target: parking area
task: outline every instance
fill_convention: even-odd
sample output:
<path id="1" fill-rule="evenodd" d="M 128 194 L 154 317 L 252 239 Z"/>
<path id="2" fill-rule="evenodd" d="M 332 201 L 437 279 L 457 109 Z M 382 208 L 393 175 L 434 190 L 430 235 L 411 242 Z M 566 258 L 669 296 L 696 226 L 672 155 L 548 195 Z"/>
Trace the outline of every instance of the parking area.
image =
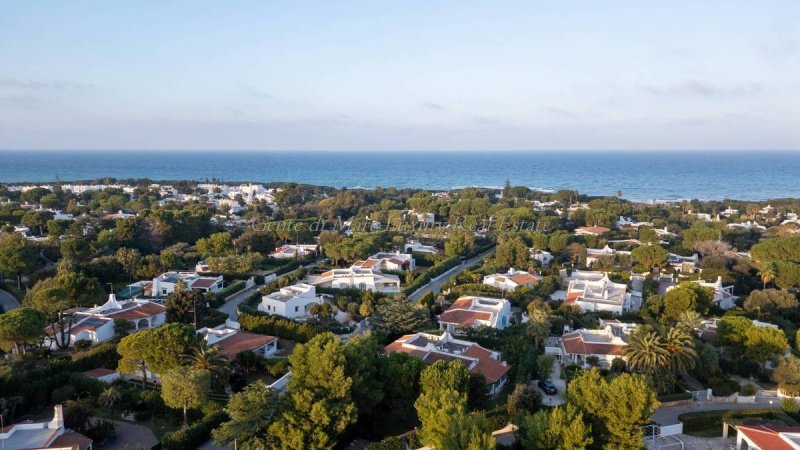
<path id="1" fill-rule="evenodd" d="M 554 406 L 564 404 L 565 402 L 566 381 L 561 378 L 561 369 L 560 364 L 557 363 L 553 365 L 553 369 L 548 380 L 554 384 L 559 392 L 553 395 L 548 395 L 538 388 L 537 384 L 539 380 L 534 380 L 531 382 L 533 387 L 542 392 L 543 398 L 543 404 L 549 406 Z"/>

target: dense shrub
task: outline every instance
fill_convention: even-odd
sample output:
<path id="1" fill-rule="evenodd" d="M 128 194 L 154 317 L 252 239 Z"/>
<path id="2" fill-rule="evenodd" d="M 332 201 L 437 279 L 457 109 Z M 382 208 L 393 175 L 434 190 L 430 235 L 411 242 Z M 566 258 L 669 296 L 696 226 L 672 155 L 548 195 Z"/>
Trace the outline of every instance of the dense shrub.
<path id="1" fill-rule="evenodd" d="M 679 415 L 678 419 L 683 423 L 683 432 L 692 432 L 710 429 L 717 429 L 721 432 L 723 422 L 744 421 L 750 419 L 750 421 L 777 421 L 786 424 L 792 424 L 796 422 L 783 413 L 774 409 L 766 408 L 755 408 L 751 409 L 731 410 L 718 410 L 698 412 L 686 413 Z"/>
<path id="2" fill-rule="evenodd" d="M 688 400 L 692 399 L 691 393 L 687 392 L 683 392 L 679 393 L 669 394 L 658 396 L 658 401 L 662 403 L 678 401 L 684 400 Z"/>
<path id="3" fill-rule="evenodd" d="M 740 384 L 734 380 L 718 377 L 714 377 L 709 380 L 709 384 L 712 390 L 712 394 L 715 396 L 728 396 L 738 392 L 741 390 Z"/>
<path id="4" fill-rule="evenodd" d="M 229 296 L 245 288 L 246 282 L 242 280 L 237 280 L 232 282 L 225 287 L 221 290 L 214 294 L 213 298 L 212 307 L 216 307 L 224 303 L 225 299 Z"/>
<path id="5" fill-rule="evenodd" d="M 459 264 L 461 261 L 459 257 L 451 257 L 432 267 L 429 270 L 418 277 L 411 283 L 405 287 L 402 291 L 405 295 L 409 295 L 428 283 L 433 279 L 446 272 Z"/>
<path id="6" fill-rule="evenodd" d="M 797 397 L 800 396 L 800 384 L 790 384 L 786 383 L 788 384 L 783 384 L 779 385 L 780 392 L 787 396 Z"/>
<path id="7" fill-rule="evenodd" d="M 218 411 L 207 415 L 200 421 L 188 427 L 180 429 L 174 432 L 165 434 L 162 440 L 163 448 L 169 450 L 194 450 L 210 439 L 211 430 L 217 427 L 223 422 L 229 419 L 227 415 L 224 411 Z"/>
<path id="8" fill-rule="evenodd" d="M 302 324 L 283 317 L 263 314 L 253 314 L 241 312 L 238 319 L 242 329 L 261 334 L 269 335 L 291 340 L 302 343 L 306 342 L 321 332 L 307 324 Z"/>

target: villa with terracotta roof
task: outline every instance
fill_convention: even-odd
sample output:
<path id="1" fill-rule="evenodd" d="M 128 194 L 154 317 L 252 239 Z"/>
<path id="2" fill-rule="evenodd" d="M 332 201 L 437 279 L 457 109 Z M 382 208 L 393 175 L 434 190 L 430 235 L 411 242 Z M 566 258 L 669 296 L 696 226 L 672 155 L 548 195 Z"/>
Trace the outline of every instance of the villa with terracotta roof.
<path id="1" fill-rule="evenodd" d="M 463 296 L 458 299 L 444 312 L 439 317 L 439 322 L 442 329 L 453 328 L 463 328 L 468 327 L 477 328 L 482 326 L 486 326 L 498 329 L 502 329 L 509 325 L 511 314 L 511 306 L 509 301 L 505 299 L 501 299 L 470 296 Z"/>
<path id="2" fill-rule="evenodd" d="M 251 351 L 258 356 L 266 358 L 275 354 L 278 349 L 278 339 L 277 337 L 258 334 L 240 330 L 239 323 L 227 320 L 226 323 L 213 328 L 202 328 L 196 332 L 206 341 L 207 345 L 215 347 L 219 349 L 221 354 L 232 362 L 240 352 Z"/>
<path id="3" fill-rule="evenodd" d="M 578 236 L 587 235 L 596 236 L 600 236 L 610 231 L 610 229 L 604 227 L 594 226 L 588 227 L 580 227 L 575 229 L 574 234 Z"/>
<path id="4" fill-rule="evenodd" d="M 315 286 L 303 283 L 299 283 L 292 286 L 282 288 L 278 291 L 262 296 L 262 301 L 258 306 L 258 310 L 272 314 L 274 314 L 293 319 L 303 318 L 310 316 L 310 309 L 312 305 L 319 304 L 321 305 L 324 301 L 322 296 L 317 296 Z"/>
<path id="5" fill-rule="evenodd" d="M 608 369 L 615 358 L 621 358 L 625 360 L 623 353 L 627 344 L 628 337 L 636 328 L 636 324 L 623 323 L 616 320 L 601 320 L 600 324 L 604 328 L 596 330 L 581 329 L 566 333 L 559 339 L 559 347 L 546 348 L 546 353 L 553 354 L 566 365 L 573 364 L 588 368 L 587 358 L 594 357 L 598 359 L 600 367 Z"/>
<path id="6" fill-rule="evenodd" d="M 759 424 L 757 425 L 736 425 L 737 434 L 736 441 L 736 450 L 800 450 L 800 426 L 779 426 L 768 424 Z"/>
<path id="7" fill-rule="evenodd" d="M 574 271 L 567 279 L 568 283 L 564 299 L 565 303 L 577 305 L 584 311 L 607 311 L 617 314 L 630 311 L 637 311 L 641 306 L 641 292 L 629 292 L 626 284 L 611 282 L 606 272 Z"/>
<path id="8" fill-rule="evenodd" d="M 279 259 L 301 259 L 310 256 L 315 256 L 318 252 L 318 246 L 315 244 L 286 244 L 276 248 L 274 252 L 270 253 L 268 257 Z"/>
<path id="9" fill-rule="evenodd" d="M 499 352 L 484 348 L 473 342 L 456 339 L 446 330 L 441 336 L 424 333 L 405 335 L 383 348 L 383 353 L 403 352 L 420 359 L 427 364 L 432 364 L 439 360 L 448 361 L 459 361 L 472 373 L 478 373 L 484 376 L 489 395 L 497 394 L 507 382 L 508 374 L 511 366 L 501 360 Z"/>
<path id="10" fill-rule="evenodd" d="M 401 253 L 399 251 L 394 253 L 377 253 L 364 260 L 359 260 L 351 266 L 355 268 L 376 269 L 383 271 L 392 271 L 396 272 L 415 269 L 415 261 L 411 254 Z"/>
<path id="11" fill-rule="evenodd" d="M 531 287 L 539 282 L 539 277 L 534 273 L 510 268 L 506 274 L 494 274 L 488 275 L 483 278 L 483 284 L 489 285 L 501 289 L 511 291 L 521 286 Z"/>
<path id="12" fill-rule="evenodd" d="M 138 299 L 126 301 L 117 301 L 116 296 L 112 293 L 103 305 L 92 308 L 78 308 L 74 310 L 72 326 L 69 330 L 70 340 L 70 346 L 78 341 L 85 340 L 95 344 L 107 341 L 114 337 L 114 321 L 123 319 L 129 321 L 133 325 L 132 332 L 159 326 L 166 322 L 166 309 L 163 305 L 146 300 Z M 56 341 L 61 342 L 61 330 L 54 330 L 51 324 L 45 331 L 51 347 L 56 346 Z"/>
<path id="13" fill-rule="evenodd" d="M 376 269 L 369 269 L 363 268 L 351 267 L 346 269 L 333 269 L 325 272 L 320 275 L 308 277 L 308 283 L 317 286 L 342 289 L 345 288 L 356 288 L 362 290 L 370 290 L 374 292 L 395 293 L 400 291 L 400 279 L 397 275 L 385 274 Z"/>

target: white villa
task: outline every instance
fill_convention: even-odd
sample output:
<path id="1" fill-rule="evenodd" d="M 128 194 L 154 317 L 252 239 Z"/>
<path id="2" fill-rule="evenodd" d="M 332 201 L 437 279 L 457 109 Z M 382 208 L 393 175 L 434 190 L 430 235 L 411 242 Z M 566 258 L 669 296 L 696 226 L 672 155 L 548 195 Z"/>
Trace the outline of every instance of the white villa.
<path id="1" fill-rule="evenodd" d="M 258 306 L 258 310 L 272 314 L 274 314 L 293 319 L 302 318 L 306 317 L 310 315 L 309 310 L 313 304 L 317 304 L 321 305 L 324 301 L 322 296 L 317 296 L 315 286 L 303 283 L 299 283 L 292 286 L 285 287 L 276 292 L 263 296 L 261 302 Z"/>
<path id="2" fill-rule="evenodd" d="M 624 312 L 639 310 L 641 304 L 641 292 L 627 292 L 627 285 L 610 281 L 607 274 L 600 272 L 580 271 L 576 270 L 564 280 L 568 282 L 564 299 L 565 303 L 577 305 L 584 311 L 608 311 L 618 315 Z"/>
<path id="3" fill-rule="evenodd" d="M 384 274 L 378 270 L 351 267 L 346 269 L 333 269 L 325 272 L 318 276 L 313 276 L 309 277 L 309 284 L 325 287 L 336 288 L 356 288 L 362 290 L 370 290 L 375 292 L 392 293 L 399 292 L 400 288 L 400 279 L 397 275 Z"/>
<path id="4" fill-rule="evenodd" d="M 728 217 L 734 216 L 739 214 L 739 210 L 738 209 L 734 209 L 729 206 L 725 209 L 725 210 L 720 213 L 721 216 Z"/>
<path id="5" fill-rule="evenodd" d="M 80 433 L 69 431 L 65 426 L 63 408 L 60 404 L 55 406 L 53 419 L 45 422 L 23 422 L 0 429 L 0 440 L 3 449 L 8 450 L 60 449 L 65 450 L 92 450 L 93 440 Z"/>
<path id="6" fill-rule="evenodd" d="M 674 271 L 681 273 L 694 273 L 699 270 L 699 258 L 698 254 L 694 254 L 691 256 L 683 256 L 671 253 L 669 253 L 667 263 Z"/>
<path id="7" fill-rule="evenodd" d="M 559 339 L 557 347 L 548 347 L 544 350 L 549 354 L 554 354 L 564 365 L 575 364 L 585 368 L 590 367 L 586 360 L 591 357 L 597 357 L 600 368 L 609 368 L 615 358 L 625 359 L 623 354 L 626 346 L 628 337 L 636 328 L 636 324 L 625 323 L 615 320 L 601 320 L 600 324 L 602 328 L 597 330 L 581 329 L 566 333 Z"/>
<path id="8" fill-rule="evenodd" d="M 489 395 L 497 394 L 505 386 L 511 366 L 501 360 L 499 352 L 484 348 L 473 342 L 456 339 L 446 330 L 441 336 L 424 333 L 419 333 L 402 336 L 384 348 L 384 353 L 403 352 L 420 359 L 427 364 L 432 364 L 440 360 L 462 362 L 470 372 L 480 374 L 484 376 Z"/>
<path id="9" fill-rule="evenodd" d="M 536 250 L 532 248 L 530 250 L 531 258 L 536 261 L 538 261 L 541 265 L 541 267 L 549 267 L 554 258 L 550 252 L 542 250 Z"/>
<path id="10" fill-rule="evenodd" d="M 276 248 L 274 252 L 269 254 L 269 257 L 279 259 L 301 259 L 310 256 L 315 256 L 318 251 L 318 246 L 315 244 L 287 244 Z"/>
<path id="11" fill-rule="evenodd" d="M 713 303 L 723 309 L 730 309 L 736 306 L 735 301 L 739 298 L 733 294 L 734 285 L 723 286 L 721 276 L 714 282 L 708 282 L 701 280 L 690 281 L 703 287 L 708 287 L 714 289 L 714 294 Z M 674 285 L 666 288 L 667 292 L 675 287 Z"/>
<path id="12" fill-rule="evenodd" d="M 353 264 L 352 268 L 373 269 L 400 272 L 398 271 L 415 270 L 415 261 L 411 254 L 405 253 L 401 253 L 398 251 L 394 253 L 377 253 L 364 260 L 359 260 Z"/>
<path id="13" fill-rule="evenodd" d="M 631 218 L 627 218 L 623 216 L 619 216 L 615 226 L 619 229 L 622 229 L 626 227 L 631 227 L 637 229 L 642 226 L 653 226 L 652 222 L 640 222 L 635 220 Z"/>
<path id="14" fill-rule="evenodd" d="M 730 229 L 736 229 L 753 230 L 761 232 L 766 231 L 766 227 L 758 224 L 757 222 L 751 221 L 748 221 L 740 223 L 730 223 L 726 225 Z"/>
<path id="15" fill-rule="evenodd" d="M 745 424 L 735 425 L 737 431 L 735 447 L 731 446 L 737 450 L 796 450 L 800 449 L 800 426 L 772 425 L 773 424 L 761 423 L 763 424 L 743 425 Z"/>
<path id="16" fill-rule="evenodd" d="M 537 275 L 526 271 L 510 268 L 506 274 L 494 274 L 488 275 L 483 278 L 483 284 L 505 290 L 512 291 L 518 287 L 523 286 L 531 287 L 538 282 L 539 278 Z"/>
<path id="17" fill-rule="evenodd" d="M 157 327 L 166 322 L 166 308 L 162 305 L 145 300 L 137 299 L 121 302 L 117 301 L 116 296 L 112 293 L 103 305 L 92 308 L 76 309 L 73 315 L 73 325 L 69 331 L 71 347 L 76 341 L 85 340 L 95 344 L 107 341 L 114 337 L 114 321 L 122 319 L 127 320 L 132 323 L 133 327 L 132 331 L 137 331 Z M 60 331 L 53 332 L 52 325 L 47 328 L 48 339 L 54 339 L 60 342 Z M 56 345 L 56 342 L 50 342 L 51 347 Z"/>
<path id="18" fill-rule="evenodd" d="M 698 338 L 705 341 L 712 342 L 715 340 L 717 334 L 718 324 L 718 318 L 713 318 L 702 321 L 695 329 Z M 778 325 L 753 319 L 752 322 L 753 326 L 778 330 L 781 328 Z"/>
<path id="19" fill-rule="evenodd" d="M 143 289 L 145 296 L 156 297 L 164 297 L 174 292 L 177 284 L 183 282 L 188 290 L 201 291 L 205 293 L 215 293 L 222 290 L 224 281 L 222 275 L 216 277 L 210 276 L 201 276 L 194 272 L 188 272 L 170 271 L 153 278 L 152 282 L 144 284 Z"/>
<path id="20" fill-rule="evenodd" d="M 424 245 L 419 242 L 415 240 L 410 240 L 405 243 L 404 248 L 404 253 L 418 253 L 435 254 L 439 254 L 442 252 L 437 248 L 433 246 Z"/>
<path id="21" fill-rule="evenodd" d="M 463 296 L 458 299 L 444 312 L 439 316 L 440 328 L 445 329 L 452 327 L 470 327 L 477 328 L 482 326 L 486 326 L 498 329 L 502 329 L 509 325 L 511 316 L 511 305 L 509 301 L 505 299 L 501 299 L 469 296 Z"/>
<path id="22" fill-rule="evenodd" d="M 213 328 L 202 328 L 196 332 L 204 339 L 208 346 L 212 346 L 218 348 L 221 354 L 232 362 L 240 352 L 251 351 L 258 356 L 265 358 L 274 355 L 278 349 L 278 339 L 277 337 L 258 334 L 240 330 L 239 323 L 227 320 L 226 323 Z"/>
<path id="23" fill-rule="evenodd" d="M 586 251 L 587 255 L 586 260 L 586 265 L 589 266 L 599 261 L 603 257 L 614 257 L 617 255 L 629 255 L 632 253 L 629 251 L 624 251 L 613 249 L 607 245 L 600 249 L 587 248 Z"/>
<path id="24" fill-rule="evenodd" d="M 610 231 L 608 228 L 596 226 L 592 226 L 590 227 L 580 227 L 574 230 L 574 234 L 578 236 L 588 235 L 595 236 L 600 236 Z"/>

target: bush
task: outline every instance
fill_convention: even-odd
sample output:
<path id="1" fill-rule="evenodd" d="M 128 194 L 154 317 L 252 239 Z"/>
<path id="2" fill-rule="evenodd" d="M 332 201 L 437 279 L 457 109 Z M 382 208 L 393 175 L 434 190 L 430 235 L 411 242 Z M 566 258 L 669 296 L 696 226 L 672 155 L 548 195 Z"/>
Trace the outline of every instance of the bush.
<path id="1" fill-rule="evenodd" d="M 795 422 L 783 413 L 769 408 L 754 408 L 752 409 L 730 410 L 720 410 L 686 413 L 679 415 L 678 418 L 683 424 L 683 430 L 685 433 L 713 429 L 721 431 L 723 422 L 732 422 L 736 421 L 741 422 L 748 419 L 762 421 L 777 421 L 786 424 L 792 424 Z"/>
<path id="2" fill-rule="evenodd" d="M 218 411 L 205 416 L 201 421 L 190 426 L 165 435 L 162 439 L 162 444 L 164 449 L 173 450 L 194 450 L 210 439 L 211 430 L 218 427 L 221 423 L 228 420 L 227 414 L 223 411 Z"/>
<path id="3" fill-rule="evenodd" d="M 303 324 L 278 316 L 263 314 L 240 313 L 238 320 L 242 329 L 256 333 L 274 336 L 290 340 L 301 343 L 305 343 L 321 332 L 307 324 Z"/>
<path id="4" fill-rule="evenodd" d="M 224 302 L 227 297 L 245 288 L 246 282 L 242 280 L 237 280 L 232 282 L 225 287 L 221 290 L 214 294 L 214 299 L 217 303 L 211 305 L 215 307 L 220 305 Z"/>
<path id="5" fill-rule="evenodd" d="M 77 392 L 74 386 L 67 384 L 54 389 L 51 395 L 52 403 L 58 404 L 63 403 L 72 398 L 76 396 Z"/>
<path id="6" fill-rule="evenodd" d="M 792 415 L 796 415 L 798 412 L 798 406 L 797 401 L 793 398 L 782 398 L 782 408 L 785 413 Z"/>
<path id="7" fill-rule="evenodd" d="M 744 396 L 753 396 L 756 394 L 757 390 L 755 386 L 751 384 L 746 384 L 740 389 L 740 394 Z"/>
<path id="8" fill-rule="evenodd" d="M 658 396 L 658 401 L 662 403 L 678 401 L 685 400 L 692 400 L 692 395 L 688 392 L 683 392 L 679 393 L 669 394 Z"/>
<path id="9" fill-rule="evenodd" d="M 800 397 L 800 384 L 789 384 L 788 383 L 779 385 L 779 391 L 783 394 L 787 396 L 796 397 Z"/>
<path id="10" fill-rule="evenodd" d="M 368 444 L 365 448 L 365 450 L 406 450 L 401 439 L 395 436 L 391 436 L 386 438 L 379 442 L 375 443 Z"/>
<path id="11" fill-rule="evenodd" d="M 714 377 L 709 380 L 709 384 L 712 390 L 712 394 L 715 396 L 728 396 L 738 392 L 741 390 L 740 384 L 734 380 L 725 378 L 718 377 Z"/>
<path id="12" fill-rule="evenodd" d="M 84 339 L 82 339 L 74 342 L 73 347 L 77 350 L 84 350 L 90 348 L 92 345 L 92 341 Z"/>
<path id="13" fill-rule="evenodd" d="M 96 420 L 85 429 L 85 434 L 94 441 L 94 445 L 101 446 L 113 439 L 116 435 L 116 425 L 114 422 L 106 420 Z"/>

